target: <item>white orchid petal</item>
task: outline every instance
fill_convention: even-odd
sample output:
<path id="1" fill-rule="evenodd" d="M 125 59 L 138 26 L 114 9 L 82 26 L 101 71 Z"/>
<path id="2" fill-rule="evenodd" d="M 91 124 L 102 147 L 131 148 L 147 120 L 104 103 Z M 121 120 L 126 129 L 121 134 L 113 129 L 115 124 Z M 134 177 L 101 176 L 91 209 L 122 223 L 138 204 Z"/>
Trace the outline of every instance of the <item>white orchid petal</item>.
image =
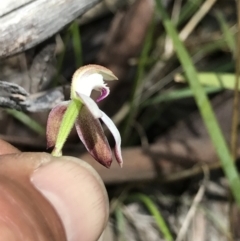
<path id="1" fill-rule="evenodd" d="M 122 167 L 123 162 L 121 152 L 121 137 L 119 132 L 117 128 L 111 119 L 102 111 L 102 116 L 101 118 L 102 120 L 111 132 L 115 140 L 115 151 L 114 149 L 116 159 L 120 166 Z"/>
<path id="2" fill-rule="evenodd" d="M 102 117 L 102 112 L 99 108 L 97 104 L 96 104 L 94 100 L 87 96 L 81 93 L 77 92 L 76 93 L 77 95 L 82 102 L 89 110 L 95 119 L 98 119 Z"/>
<path id="3" fill-rule="evenodd" d="M 110 70 L 102 66 L 98 65 L 89 65 L 81 67 L 74 73 L 72 80 L 71 91 L 71 98 L 75 98 L 75 93 L 77 92 L 90 96 L 93 89 L 101 92 L 101 94 L 97 101 L 97 102 L 100 101 L 108 96 L 109 92 L 110 92 L 104 81 L 105 80 L 109 81 L 110 80 L 116 80 L 117 78 Z"/>
<path id="4" fill-rule="evenodd" d="M 76 92 L 80 92 L 88 96 L 90 96 L 93 89 L 97 90 L 101 90 L 104 86 L 105 87 L 102 74 L 94 73 L 89 75 L 86 74 L 76 79 L 74 83 L 76 83 L 75 84 L 74 88 Z"/>

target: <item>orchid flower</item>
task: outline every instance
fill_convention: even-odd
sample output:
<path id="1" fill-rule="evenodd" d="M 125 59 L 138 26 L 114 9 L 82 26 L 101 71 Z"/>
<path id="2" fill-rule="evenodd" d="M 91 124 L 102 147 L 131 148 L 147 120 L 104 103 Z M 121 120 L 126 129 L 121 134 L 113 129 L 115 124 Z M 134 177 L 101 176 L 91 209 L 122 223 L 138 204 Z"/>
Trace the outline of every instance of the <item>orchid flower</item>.
<path id="1" fill-rule="evenodd" d="M 102 111 L 99 108 L 94 100 L 90 96 L 93 89 L 102 92 L 96 102 L 100 101 L 108 96 L 110 91 L 104 81 L 116 80 L 118 78 L 108 69 L 98 65 L 88 65 L 78 69 L 73 75 L 71 87 L 71 100 L 62 102 L 52 109 L 49 115 L 47 123 L 47 148 L 54 147 L 52 155 L 57 156 L 61 156 L 63 146 L 74 124 L 79 137 L 90 154 L 100 163 L 106 167 L 109 168 L 112 162 L 112 152 L 107 139 L 105 135 L 99 119 L 109 128 L 115 140 L 115 147 L 114 152 L 117 161 L 121 167 L 123 162 L 121 154 L 121 139 L 120 134 L 117 128 L 110 118 Z"/>

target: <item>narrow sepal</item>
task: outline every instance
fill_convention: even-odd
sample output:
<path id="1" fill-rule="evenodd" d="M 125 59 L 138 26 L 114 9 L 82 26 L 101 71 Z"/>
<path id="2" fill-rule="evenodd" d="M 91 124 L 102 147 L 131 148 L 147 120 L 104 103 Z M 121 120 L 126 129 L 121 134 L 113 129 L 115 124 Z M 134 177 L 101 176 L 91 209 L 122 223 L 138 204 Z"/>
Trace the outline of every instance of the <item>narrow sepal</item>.
<path id="1" fill-rule="evenodd" d="M 49 148 L 55 146 L 56 141 L 59 130 L 61 123 L 62 119 L 67 108 L 69 103 L 69 101 L 64 101 L 66 102 L 62 102 L 53 108 L 49 114 L 47 122 L 46 132 L 47 142 L 47 148 Z"/>
<path id="2" fill-rule="evenodd" d="M 119 132 L 117 128 L 111 119 L 102 111 L 102 116 L 101 118 L 102 120 L 108 128 L 112 134 L 115 140 L 115 146 L 114 151 L 116 159 L 120 166 L 122 167 L 123 163 L 123 161 L 121 151 L 121 137 Z"/>
<path id="3" fill-rule="evenodd" d="M 93 99 L 81 93 L 76 92 L 76 93 L 78 97 L 81 101 L 88 109 L 91 112 L 95 119 L 101 118 L 102 117 L 102 113 L 101 111 Z"/>
<path id="4" fill-rule="evenodd" d="M 108 168 L 111 166 L 112 160 L 112 152 L 99 120 L 94 118 L 91 113 L 88 109 L 87 107 L 83 106 L 81 110 L 77 120 L 75 124 L 76 125 L 76 129 L 79 137 L 85 146 L 86 148 L 96 161 L 97 161 L 103 165 Z"/>

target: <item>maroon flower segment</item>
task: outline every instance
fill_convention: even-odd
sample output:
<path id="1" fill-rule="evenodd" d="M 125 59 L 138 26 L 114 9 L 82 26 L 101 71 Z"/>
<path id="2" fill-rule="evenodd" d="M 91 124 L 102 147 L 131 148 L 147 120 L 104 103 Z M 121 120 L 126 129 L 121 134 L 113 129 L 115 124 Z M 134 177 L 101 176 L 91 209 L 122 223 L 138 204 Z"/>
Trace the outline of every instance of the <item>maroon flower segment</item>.
<path id="1" fill-rule="evenodd" d="M 74 120 L 77 132 L 80 139 L 90 154 L 101 164 L 108 168 L 111 166 L 112 160 L 112 152 L 107 139 L 105 135 L 99 119 L 101 119 L 111 132 L 115 140 L 115 146 L 114 153 L 117 161 L 122 168 L 123 162 L 121 152 L 121 137 L 117 128 L 113 122 L 104 112 L 100 110 L 96 103 L 90 96 L 93 89 L 102 92 L 96 102 L 101 101 L 109 95 L 110 91 L 103 80 L 116 80 L 117 78 L 112 72 L 104 67 L 97 65 L 89 65 L 80 68 L 74 73 L 71 86 L 71 100 L 67 101 L 61 103 L 54 108 L 52 110 L 49 115 L 47 125 L 47 147 L 55 147 L 53 151 L 53 156 L 56 148 L 56 143 L 58 134 L 64 115 L 68 113 L 66 111 L 70 102 L 71 101 L 77 101 L 79 104 L 79 109 L 75 116 L 78 116 Z M 57 149 L 61 149 L 61 148 L 65 141 L 65 139 L 62 145 Z M 57 153 L 61 153 L 61 150 L 57 150 Z"/>
<path id="2" fill-rule="evenodd" d="M 102 127 L 99 120 L 94 118 L 88 109 L 84 106 L 83 107 L 81 111 L 75 124 L 78 135 L 81 140 L 91 155 L 103 165 L 109 168 L 112 162 L 112 152 L 107 139 L 105 135 Z"/>
<path id="3" fill-rule="evenodd" d="M 51 148 L 51 147 L 55 146 L 56 141 L 59 129 L 65 112 L 68 106 L 69 101 L 65 101 L 67 102 L 63 102 L 53 108 L 49 114 L 47 122 L 46 134 L 47 138 L 47 148 Z"/>

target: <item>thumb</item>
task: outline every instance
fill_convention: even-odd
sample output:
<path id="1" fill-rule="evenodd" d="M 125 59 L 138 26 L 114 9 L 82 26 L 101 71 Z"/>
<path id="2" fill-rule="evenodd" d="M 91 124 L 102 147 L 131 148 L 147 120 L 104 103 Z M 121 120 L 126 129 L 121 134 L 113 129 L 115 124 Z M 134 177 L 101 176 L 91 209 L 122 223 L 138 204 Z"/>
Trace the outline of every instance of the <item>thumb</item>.
<path id="1" fill-rule="evenodd" d="M 23 236 L 30 240 L 34 240 L 40 237 L 45 237 L 40 240 L 50 240 L 47 233 L 51 234 L 51 240 L 65 240 L 62 234 L 64 231 L 68 241 L 77 241 L 81 240 L 88 241 L 96 241 L 101 234 L 106 224 L 108 217 L 108 201 L 106 191 L 102 182 L 96 171 L 86 163 L 76 158 L 70 157 L 54 157 L 45 153 L 19 153 L 0 156 L 0 188 L 6 195 L 0 196 L 0 221 L 4 211 L 5 216 L 10 218 L 10 222 L 6 223 L 11 231 L 13 226 L 17 228 L 15 236 Z M 63 225 L 64 230 L 61 231 Z"/>
<path id="2" fill-rule="evenodd" d="M 108 201 L 106 191 L 101 179 L 94 169 L 86 163 L 76 158 L 68 157 L 55 158 L 51 157 L 52 161 L 49 163 L 41 165 L 31 176 L 31 180 L 33 184 L 47 199 L 54 207 L 60 217 L 65 228 L 67 239 L 69 241 L 77 241 L 81 240 L 88 241 L 92 241 L 97 240 L 105 228 L 108 218 Z"/>

